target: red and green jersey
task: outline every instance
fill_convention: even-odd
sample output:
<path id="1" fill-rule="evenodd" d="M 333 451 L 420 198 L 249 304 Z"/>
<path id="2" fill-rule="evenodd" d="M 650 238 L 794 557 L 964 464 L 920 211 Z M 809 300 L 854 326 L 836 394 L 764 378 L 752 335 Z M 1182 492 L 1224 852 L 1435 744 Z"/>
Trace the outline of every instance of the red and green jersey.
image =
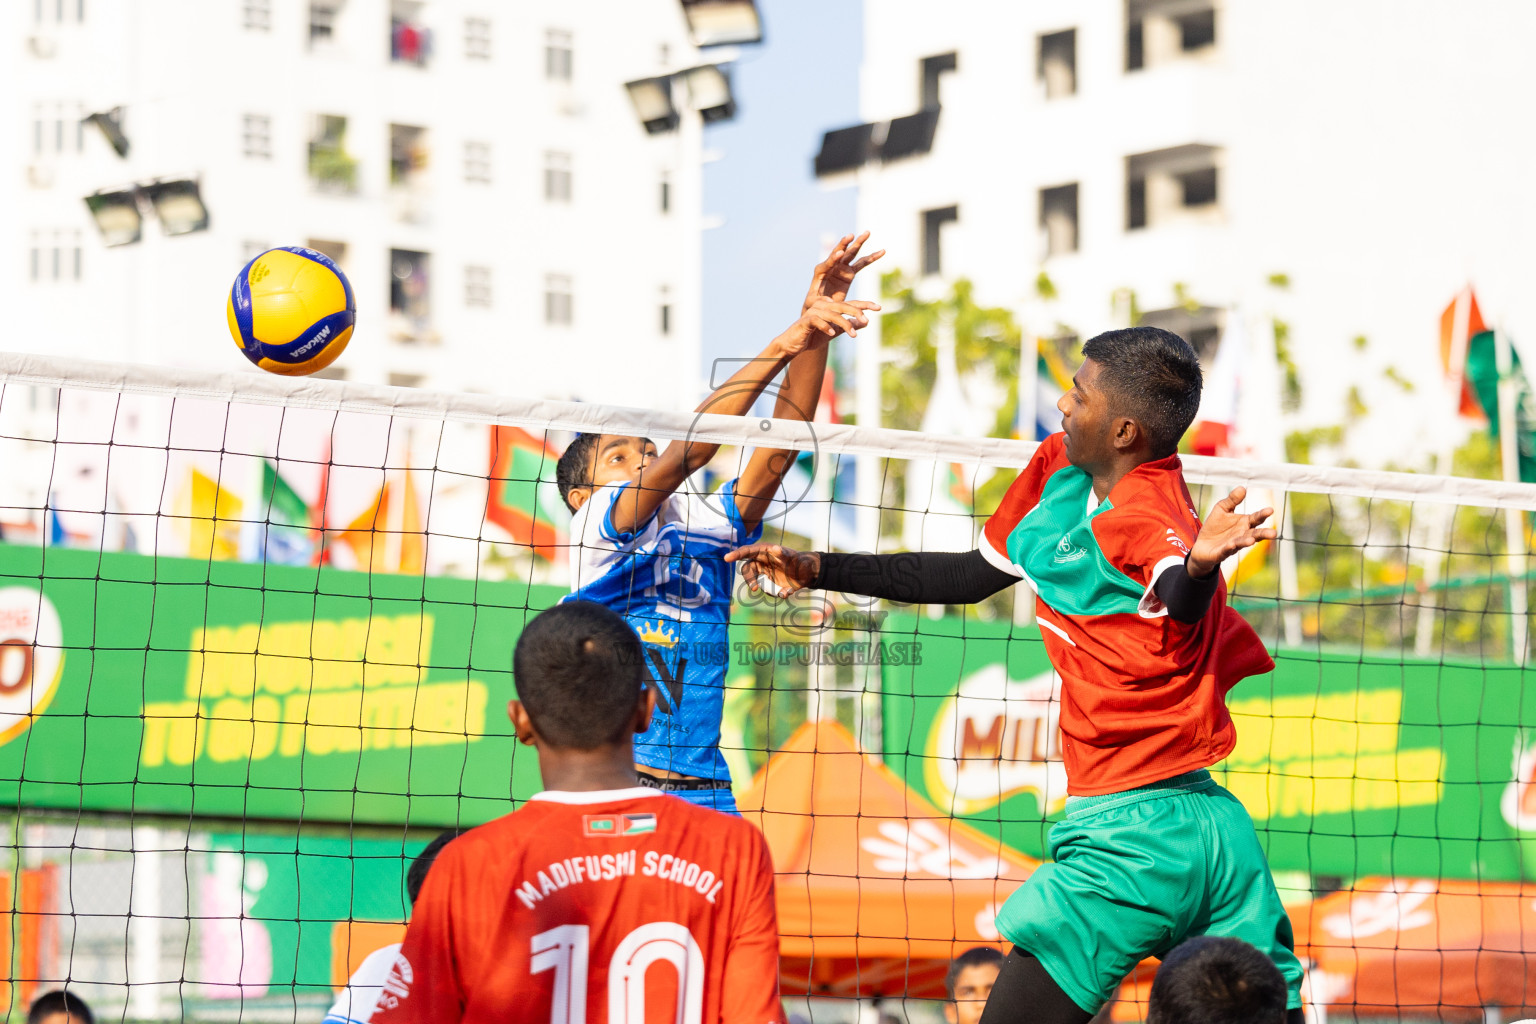
<path id="1" fill-rule="evenodd" d="M 1069 794 L 1100 795 L 1134 788 L 1214 764 L 1234 749 L 1235 731 L 1224 695 L 1242 678 L 1273 669 L 1273 661 L 1251 626 L 1227 605 L 1225 583 L 1221 583 L 1207 613 L 1197 623 L 1182 623 L 1169 616 L 1152 589 L 1161 572 L 1182 564 L 1200 527 L 1177 455 L 1144 464 L 1124 476 L 1102 502 L 1094 495 L 1090 475 L 1067 462 L 1061 433 L 1044 440 L 984 527 L 980 552 L 995 566 L 1025 579 L 1038 594 L 1037 617 L 1050 659 L 1063 681 L 1060 723 Z"/>

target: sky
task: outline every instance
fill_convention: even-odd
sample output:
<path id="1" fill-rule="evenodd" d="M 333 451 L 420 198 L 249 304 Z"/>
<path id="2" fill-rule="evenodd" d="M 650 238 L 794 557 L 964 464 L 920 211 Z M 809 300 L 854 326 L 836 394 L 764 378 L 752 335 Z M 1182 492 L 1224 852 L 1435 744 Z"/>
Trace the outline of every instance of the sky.
<path id="1" fill-rule="evenodd" d="M 703 207 L 706 226 L 703 239 L 702 309 L 704 374 L 714 358 L 752 356 L 798 317 L 800 303 L 824 242 L 855 229 L 855 189 L 823 190 L 813 177 L 812 161 L 825 131 L 859 123 L 858 83 L 862 52 L 861 4 L 806 0 L 757 0 L 765 31 L 763 44 L 742 47 L 732 73 L 738 111 L 734 120 L 706 127 Z"/>

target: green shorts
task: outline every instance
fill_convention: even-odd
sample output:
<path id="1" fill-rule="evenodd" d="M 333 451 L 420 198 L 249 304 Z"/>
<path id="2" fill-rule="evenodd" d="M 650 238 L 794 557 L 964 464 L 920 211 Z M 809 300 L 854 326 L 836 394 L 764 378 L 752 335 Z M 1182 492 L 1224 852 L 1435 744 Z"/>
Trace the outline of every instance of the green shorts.
<path id="1" fill-rule="evenodd" d="M 1095 1013 L 1115 992 L 1126 975 L 1147 956 L 1161 958 L 1186 939 L 1201 935 L 1236 936 L 1269 955 L 1280 969 L 1289 987 L 1288 1008 L 1299 1008 L 1302 968 L 1296 956 L 1291 923 L 1280 901 L 1250 816 L 1235 797 L 1202 770 L 1122 793 L 1069 799 L 1066 816 L 1048 834 L 1053 863 L 1045 864 L 1006 901 L 996 920 L 1000 934 L 1037 958 L 1064 991 L 1084 1012 Z"/>

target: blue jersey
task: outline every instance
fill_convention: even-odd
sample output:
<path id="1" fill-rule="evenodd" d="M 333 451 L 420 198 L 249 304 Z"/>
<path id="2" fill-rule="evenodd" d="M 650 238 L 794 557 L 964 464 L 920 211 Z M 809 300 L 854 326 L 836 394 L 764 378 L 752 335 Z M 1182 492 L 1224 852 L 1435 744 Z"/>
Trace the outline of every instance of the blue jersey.
<path id="1" fill-rule="evenodd" d="M 761 537 L 761 523 L 748 532 L 737 508 L 734 479 L 711 496 L 684 491 L 669 496 L 637 533 L 616 531 L 609 513 L 627 483 L 600 487 L 576 514 L 572 522 L 571 573 L 573 591 L 565 600 L 589 600 L 603 605 L 624 616 L 640 635 L 657 697 L 657 712 L 649 729 L 635 740 L 635 759 L 638 764 L 700 778 L 729 779 L 729 769 L 719 749 L 725 678 L 729 654 L 728 625 L 735 568 L 723 560 L 727 552 Z"/>

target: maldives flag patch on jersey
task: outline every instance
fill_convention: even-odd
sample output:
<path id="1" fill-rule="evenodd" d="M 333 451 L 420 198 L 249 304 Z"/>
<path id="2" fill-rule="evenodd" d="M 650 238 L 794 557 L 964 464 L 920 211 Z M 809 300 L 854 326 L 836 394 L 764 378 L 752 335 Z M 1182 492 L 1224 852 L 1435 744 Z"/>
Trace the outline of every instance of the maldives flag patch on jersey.
<path id="1" fill-rule="evenodd" d="M 588 837 L 623 837 L 656 832 L 656 816 L 652 814 L 619 814 L 617 815 L 588 815 L 583 817 L 584 835 Z"/>

